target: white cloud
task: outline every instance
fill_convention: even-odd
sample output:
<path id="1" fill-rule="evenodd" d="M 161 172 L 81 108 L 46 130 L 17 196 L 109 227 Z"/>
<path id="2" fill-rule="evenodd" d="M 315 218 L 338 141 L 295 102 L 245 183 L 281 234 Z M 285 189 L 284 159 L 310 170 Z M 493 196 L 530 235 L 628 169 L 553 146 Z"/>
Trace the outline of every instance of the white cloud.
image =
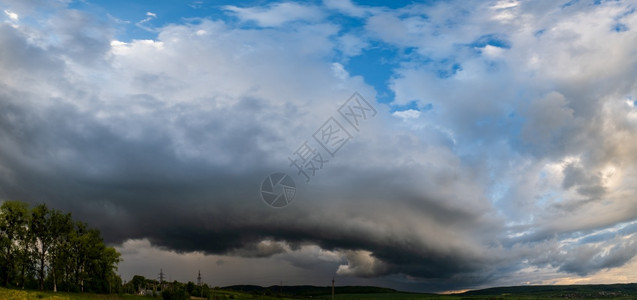
<path id="1" fill-rule="evenodd" d="M 387 271 L 387 266 L 381 261 L 372 256 L 372 252 L 360 250 L 362 251 L 348 251 L 346 254 L 348 264 L 339 266 L 336 273 L 339 275 L 354 276 L 367 277 L 380 275 Z"/>
<path id="2" fill-rule="evenodd" d="M 633 141 L 637 135 L 632 107 L 623 104 L 623 95 L 635 95 L 634 79 L 637 57 L 626 52 L 637 39 L 635 31 L 614 32 L 613 27 L 618 15 L 631 11 L 625 2 L 609 2 L 599 6 L 581 6 L 574 10 L 502 0 L 494 7 L 473 7 L 476 12 L 462 17 L 461 24 L 442 28 L 436 35 L 426 26 L 414 31 L 407 30 L 407 19 L 384 15 L 367 27 L 381 39 L 399 46 L 419 47 L 418 52 L 434 60 L 447 43 L 471 45 L 479 36 L 498 33 L 510 43 L 510 49 L 488 44 L 480 47 L 481 57 L 458 46 L 453 57 L 462 70 L 448 77 L 438 76 L 442 66 L 429 62 L 425 65 L 407 64 L 398 70 L 392 81 L 396 104 L 406 104 L 413 99 L 422 99 L 420 104 L 433 103 L 433 110 L 420 122 L 452 132 L 456 140 L 454 153 L 462 157 L 466 152 L 491 166 L 484 171 L 500 173 L 493 183 L 499 199 L 493 199 L 496 208 L 511 222 L 525 225 L 516 233 L 527 232 L 529 239 L 541 239 L 557 233 L 568 235 L 594 228 L 601 228 L 636 218 L 637 212 L 627 207 L 627 202 L 637 191 L 628 187 L 628 182 L 637 176 L 635 163 L 626 161 L 625 153 L 634 149 Z M 545 168 L 549 165 L 559 165 L 570 157 L 582 157 L 570 189 L 563 185 L 567 173 L 561 168 Z M 632 25 L 635 21 L 635 13 L 628 13 L 625 22 Z M 595 270 L 595 264 L 591 263 L 581 270 L 569 269 L 580 272 Z M 494 25 L 506 20 L 517 20 L 503 28 Z M 429 43 L 418 44 L 419 39 Z M 477 148 L 475 142 L 484 144 Z"/>
<path id="3" fill-rule="evenodd" d="M 332 63 L 332 71 L 335 77 L 340 79 L 343 80 L 349 78 L 349 74 L 345 69 L 343 65 L 339 63 Z"/>
<path id="4" fill-rule="evenodd" d="M 404 120 L 412 119 L 416 119 L 419 118 L 420 114 L 420 111 L 412 109 L 407 109 L 409 110 L 397 111 L 393 112 L 392 115 L 398 118 L 400 118 Z"/>
<path id="5" fill-rule="evenodd" d="M 486 45 L 485 47 L 481 48 L 484 55 L 491 58 L 496 58 L 501 56 L 505 50 L 503 48 L 490 45 Z"/>
<path id="6" fill-rule="evenodd" d="M 19 19 L 19 15 L 16 13 L 9 10 L 4 10 L 5 15 L 11 20 L 14 21 L 18 21 Z"/>
<path id="7" fill-rule="evenodd" d="M 336 10 L 340 12 L 351 16 L 358 17 L 362 17 L 367 14 L 368 8 L 367 9 L 352 3 L 351 0 L 324 0 L 323 3 L 327 8 Z"/>
<path id="8" fill-rule="evenodd" d="M 231 12 L 243 21 L 252 21 L 262 27 L 278 27 L 285 23 L 293 21 L 303 21 L 314 22 L 318 21 L 324 17 L 324 13 L 319 8 L 314 6 L 304 5 L 292 2 L 283 2 L 273 4 L 266 8 L 260 7 L 253 7 L 245 8 L 229 5 L 224 7 L 225 10 Z"/>
<path id="9" fill-rule="evenodd" d="M 357 56 L 361 54 L 365 48 L 369 47 L 369 43 L 363 38 L 359 36 L 352 34 L 344 34 L 338 37 L 339 42 L 338 46 L 340 50 L 346 58 Z"/>
<path id="10" fill-rule="evenodd" d="M 495 10 L 503 9 L 507 9 L 511 8 L 516 7 L 519 5 L 519 2 L 515 0 L 501 0 L 492 6 L 492 9 L 497 9 Z"/>
<path id="11" fill-rule="evenodd" d="M 155 29 L 146 25 L 148 23 L 157 17 L 158 16 L 154 13 L 150 12 L 146 12 L 146 18 L 143 19 L 136 23 L 134 24 L 138 27 L 143 29 L 147 31 L 153 32 L 157 31 Z"/>

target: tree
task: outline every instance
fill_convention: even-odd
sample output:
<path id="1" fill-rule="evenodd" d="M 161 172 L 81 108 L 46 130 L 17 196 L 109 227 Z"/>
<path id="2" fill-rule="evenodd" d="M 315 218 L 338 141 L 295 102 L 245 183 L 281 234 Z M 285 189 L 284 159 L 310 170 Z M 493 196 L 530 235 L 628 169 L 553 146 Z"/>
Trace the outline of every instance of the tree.
<path id="1" fill-rule="evenodd" d="M 205 298 L 208 299 L 210 298 L 210 289 L 208 285 L 206 284 L 202 284 L 204 285 L 200 288 L 202 289 L 200 296 Z"/>
<path id="2" fill-rule="evenodd" d="M 71 278 L 73 287 L 77 290 L 83 291 L 84 285 L 84 281 L 87 276 L 85 271 L 86 259 L 86 254 L 88 247 L 87 235 L 88 229 L 86 224 L 82 222 L 76 222 L 75 227 L 70 236 L 70 243 L 69 245 L 70 249 L 69 256 L 70 263 L 68 266 L 68 271 Z"/>
<path id="3" fill-rule="evenodd" d="M 44 291 L 45 270 L 49 251 L 53 243 L 54 236 L 51 233 L 51 212 L 45 204 L 40 204 L 33 209 L 31 216 L 30 229 L 36 241 L 35 249 L 37 264 L 37 274 L 39 282 L 39 289 Z"/>
<path id="4" fill-rule="evenodd" d="M 73 230 L 73 225 L 70 213 L 64 214 L 55 210 L 50 210 L 50 222 L 49 233 L 51 237 L 51 249 L 47 254 L 51 274 L 53 283 L 53 291 L 57 293 L 57 288 L 58 278 L 63 275 L 64 268 L 68 263 L 68 255 L 71 230 Z"/>
<path id="5" fill-rule="evenodd" d="M 82 292 L 87 291 L 101 293 L 110 292 L 113 283 L 111 279 L 118 277 L 115 273 L 117 269 L 117 265 L 121 260 L 120 255 L 114 248 L 105 246 L 98 229 L 87 229 L 86 224 L 78 223 L 76 228 L 77 232 L 73 235 L 72 246 L 75 252 L 74 262 L 75 266 L 74 274 L 76 281 L 79 285 Z"/>
<path id="6" fill-rule="evenodd" d="M 17 249 L 15 257 L 15 261 L 17 269 L 19 273 L 17 280 L 16 285 L 24 289 L 27 283 L 28 278 L 32 277 L 35 271 L 34 264 L 34 257 L 33 250 L 35 242 L 30 230 L 28 230 L 28 224 L 27 226 L 27 230 L 24 232 L 23 237 L 19 242 L 16 242 Z M 30 222 L 27 218 L 27 224 Z M 30 218 L 30 217 L 27 213 L 27 217 Z"/>
<path id="7" fill-rule="evenodd" d="M 54 209 L 50 209 L 44 204 L 37 205 L 32 210 L 25 202 L 7 201 L 0 206 L 0 284 L 7 286 L 20 286 L 24 288 L 27 283 L 42 290 L 46 287 L 56 292 L 60 286 L 68 291 L 88 291 L 100 293 L 120 292 L 122 286 L 120 276 L 116 274 L 117 264 L 121 261 L 120 254 L 112 247 L 106 246 L 98 230 L 89 228 L 85 223 L 74 222 L 70 213 L 63 213 Z"/>
<path id="8" fill-rule="evenodd" d="M 145 283 L 146 285 L 146 280 L 143 276 L 137 275 L 136 275 L 132 278 L 131 283 L 132 284 L 136 294 L 140 294 L 139 293 L 142 289 L 146 289 Z"/>
<path id="9" fill-rule="evenodd" d="M 188 283 L 187 281 L 186 287 L 186 291 L 189 293 L 187 294 L 193 295 L 194 289 L 195 291 L 195 286 L 194 282 L 190 281 Z"/>
<path id="10" fill-rule="evenodd" d="M 164 300 L 183 300 L 191 298 L 187 291 L 185 285 L 176 281 L 174 281 L 174 282 L 170 284 L 170 287 L 162 291 L 161 295 Z"/>
<path id="11" fill-rule="evenodd" d="M 100 260 L 98 262 L 98 268 L 97 266 L 98 273 L 96 273 L 96 280 L 98 289 L 95 291 L 105 293 L 111 293 L 113 286 L 121 286 L 121 278 L 115 273 L 118 264 L 121 260 L 121 254 L 116 251 L 113 247 L 109 247 L 105 246 L 101 237 L 100 236 L 101 245 L 99 248 L 101 252 Z"/>
<path id="12" fill-rule="evenodd" d="M 22 276 L 24 275 L 24 261 L 18 259 L 22 258 L 23 248 L 27 241 L 28 230 L 27 225 L 29 220 L 28 207 L 26 203 L 14 201 L 5 201 L 0 208 L 0 244 L 2 256 L 1 264 L 2 278 L 5 286 L 9 285 L 11 280 L 16 278 L 16 262 L 20 262 L 23 271 Z"/>

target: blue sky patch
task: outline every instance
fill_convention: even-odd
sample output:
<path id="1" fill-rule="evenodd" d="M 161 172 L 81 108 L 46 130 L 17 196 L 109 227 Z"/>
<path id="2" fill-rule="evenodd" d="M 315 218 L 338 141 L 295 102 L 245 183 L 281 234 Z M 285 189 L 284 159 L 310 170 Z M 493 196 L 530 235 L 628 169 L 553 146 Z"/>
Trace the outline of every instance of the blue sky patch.
<path id="1" fill-rule="evenodd" d="M 482 36 L 469 45 L 472 47 L 483 48 L 488 45 L 506 49 L 511 49 L 511 43 L 505 38 L 498 34 L 488 34 Z"/>
<path id="2" fill-rule="evenodd" d="M 627 25 L 620 23 L 617 24 L 613 26 L 613 31 L 618 32 L 624 32 L 629 30 L 629 27 L 628 29 Z"/>
<path id="3" fill-rule="evenodd" d="M 394 97 L 394 93 L 390 88 L 388 84 L 390 79 L 394 73 L 394 69 L 400 66 L 397 57 L 400 50 L 382 43 L 375 43 L 367 49 L 365 49 L 361 55 L 351 58 L 345 65 L 346 70 L 353 76 L 361 75 L 367 84 L 373 85 L 378 94 L 377 97 L 378 102 L 385 103 L 393 102 Z"/>

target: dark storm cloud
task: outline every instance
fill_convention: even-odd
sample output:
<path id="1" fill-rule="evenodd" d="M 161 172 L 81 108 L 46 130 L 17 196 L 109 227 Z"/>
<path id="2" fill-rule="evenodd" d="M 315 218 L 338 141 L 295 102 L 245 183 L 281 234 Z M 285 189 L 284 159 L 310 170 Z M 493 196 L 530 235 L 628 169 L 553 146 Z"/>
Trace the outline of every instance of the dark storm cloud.
<path id="1" fill-rule="evenodd" d="M 11 118 L 4 118 L 0 129 L 5 145 L 18 144 L 28 151 L 22 153 L 0 152 L 6 168 L 12 170 L 13 184 L 3 184 L 9 194 L 34 202 L 45 201 L 56 207 L 71 211 L 79 217 L 100 228 L 109 242 L 120 243 L 132 238 L 147 238 L 156 246 L 181 252 L 201 251 L 212 254 L 230 254 L 251 257 L 268 256 L 285 251 L 277 244 L 266 246 L 259 244 L 264 238 L 302 244 L 316 244 L 325 249 L 366 249 L 378 260 L 375 267 L 359 266 L 353 258 L 354 275 L 373 276 L 400 273 L 431 278 L 445 278 L 455 274 L 481 270 L 485 259 L 460 245 L 451 245 L 452 240 L 465 237 L 448 237 L 444 231 L 431 232 L 431 238 L 425 242 L 416 232 L 433 230 L 426 227 L 416 228 L 413 236 L 405 236 L 399 231 L 392 237 L 374 227 L 361 226 L 354 221 L 374 222 L 374 215 L 386 214 L 388 220 L 407 212 L 407 207 L 392 212 L 392 206 L 378 201 L 394 196 L 397 202 L 407 198 L 424 216 L 429 216 L 437 227 L 447 226 L 465 230 L 480 223 L 471 213 L 455 210 L 435 199 L 422 198 L 419 191 L 412 190 L 408 179 L 388 183 L 387 178 L 419 176 L 395 171 L 362 176 L 343 185 L 349 190 L 345 197 L 367 199 L 366 203 L 349 204 L 348 211 L 338 213 L 338 207 L 326 192 L 298 197 L 311 207 L 291 207 L 284 211 L 272 211 L 257 200 L 257 184 L 267 172 L 266 160 L 254 159 L 268 155 L 260 152 L 256 137 L 267 135 L 258 124 L 217 120 L 230 113 L 238 120 L 252 119 L 257 112 L 238 103 L 238 109 L 214 114 L 198 112 L 194 107 L 180 107 L 180 112 L 166 111 L 160 106 L 152 109 L 154 118 L 147 120 L 112 120 L 135 134 L 131 138 L 115 134 L 109 126 L 98 122 L 72 105 L 55 105 L 42 116 L 27 116 L 34 110 L 8 100 L 4 104 L 12 103 Z M 175 141 L 165 132 L 158 130 L 160 120 L 171 120 L 193 140 L 208 137 L 213 140 L 210 150 L 235 153 L 231 162 L 220 166 L 203 161 L 180 158 L 174 148 Z M 146 97 L 133 96 L 130 103 L 153 101 Z M 454 184 L 443 176 L 438 183 L 442 185 Z M 328 211 L 317 209 L 322 203 L 332 206 Z M 252 169 L 247 171 L 240 163 L 249 163 Z M 14 132 L 28 130 L 27 134 L 18 135 Z M 189 120 L 202 120 L 191 126 Z"/>
<path id="2" fill-rule="evenodd" d="M 28 152 L 20 154 L 3 152 L 2 162 L 19 162 L 37 158 L 37 167 L 26 165 L 4 165 L 13 171 L 12 176 L 17 184 L 9 186 L 8 192 L 35 201 L 43 199 L 56 206 L 71 210 L 100 227 L 111 242 L 122 242 L 129 238 L 145 237 L 158 246 L 185 252 L 198 250 L 210 253 L 232 253 L 249 256 L 272 255 L 281 249 L 261 251 L 254 245 L 265 237 L 289 241 L 316 243 L 326 248 L 367 249 L 390 266 L 368 268 L 360 265 L 353 256 L 351 264 L 356 275 L 377 276 L 392 271 L 427 277 L 445 277 L 467 269 L 452 266 L 451 262 L 467 263 L 461 255 L 418 250 L 419 246 L 397 239 L 385 241 L 373 231 L 348 228 L 342 224 L 326 224 L 323 220 L 330 216 L 316 216 L 308 222 L 295 220 L 300 212 L 290 212 L 286 215 L 271 216 L 272 212 L 236 209 L 244 199 L 252 198 L 245 194 L 257 177 L 242 173 L 232 176 L 233 170 L 180 161 L 171 146 L 173 142 L 166 133 L 154 130 L 155 121 L 169 119 L 163 116 L 161 109 L 152 109 L 155 117 L 149 121 L 125 119 L 113 121 L 135 132 L 136 137 L 126 139 L 81 113 L 72 105 L 58 105 L 46 111 L 45 116 L 27 116 L 34 108 L 15 105 L 11 117 L 6 119 L 2 126 L 3 140 L 17 144 Z M 195 112 L 173 121 L 192 137 L 199 138 L 212 134 L 223 152 L 241 153 L 245 149 L 257 149 L 249 141 L 257 135 L 242 127 L 245 134 L 231 130 L 231 124 L 215 120 L 219 115 L 198 116 Z M 187 128 L 187 119 L 211 120 L 198 128 Z M 212 207 L 205 210 L 200 209 L 203 199 L 211 201 Z M 257 153 L 245 153 L 244 158 L 264 156 Z M 223 136 L 230 131 L 238 135 Z M 346 220 L 353 216 L 337 216 Z M 374 182 L 363 182 L 368 186 Z"/>

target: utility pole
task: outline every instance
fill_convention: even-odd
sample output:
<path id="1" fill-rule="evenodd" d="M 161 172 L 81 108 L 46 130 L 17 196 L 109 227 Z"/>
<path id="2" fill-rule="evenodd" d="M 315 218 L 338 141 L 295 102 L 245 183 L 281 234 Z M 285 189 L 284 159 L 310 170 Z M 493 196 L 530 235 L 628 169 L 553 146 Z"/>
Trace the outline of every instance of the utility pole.
<path id="1" fill-rule="evenodd" d="M 334 297 L 334 287 L 335 281 L 333 276 L 332 283 L 332 300 L 336 299 Z"/>

